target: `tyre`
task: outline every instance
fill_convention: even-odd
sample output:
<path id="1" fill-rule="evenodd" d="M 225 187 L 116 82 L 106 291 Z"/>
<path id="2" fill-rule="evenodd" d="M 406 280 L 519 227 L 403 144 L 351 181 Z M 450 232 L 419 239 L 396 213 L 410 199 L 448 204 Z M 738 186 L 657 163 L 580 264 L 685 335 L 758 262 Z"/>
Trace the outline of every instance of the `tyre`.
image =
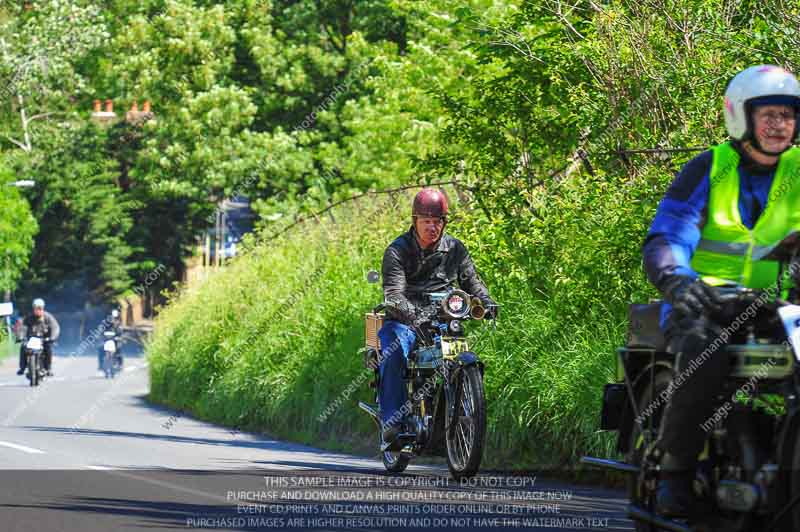
<path id="1" fill-rule="evenodd" d="M 37 386 L 39 382 L 39 377 L 38 356 L 30 356 L 29 364 L 30 386 Z"/>
<path id="2" fill-rule="evenodd" d="M 104 356 L 104 371 L 106 379 L 113 378 L 113 356 L 106 352 Z"/>
<path id="3" fill-rule="evenodd" d="M 652 397 L 655 401 L 659 401 L 658 405 L 641 424 L 634 420 L 628 447 L 630 450 L 626 458 L 627 462 L 638 467 L 642 465 L 643 456 L 646 446 L 656 439 L 665 405 L 658 399 L 661 393 L 667 390 L 672 378 L 670 371 L 658 369 L 651 383 L 647 373 L 647 381 L 637 398 L 637 412 L 644 412 L 649 407 Z M 642 489 L 640 475 L 629 475 L 628 486 L 628 493 L 631 503 L 653 512 L 654 500 Z M 634 521 L 637 532 L 658 532 L 662 530 L 641 522 Z"/>
<path id="4" fill-rule="evenodd" d="M 787 475 L 788 479 L 787 486 L 789 491 L 787 495 L 786 501 L 792 500 L 800 494 L 800 432 L 794 436 L 794 442 L 792 446 L 791 468 Z M 791 527 L 786 527 L 785 525 L 787 518 L 782 519 L 783 528 L 776 529 L 782 532 L 799 530 L 800 522 L 800 506 L 796 504 L 791 510 L 790 519 Z"/>
<path id="5" fill-rule="evenodd" d="M 452 476 L 456 479 L 474 476 L 478 471 L 482 458 L 486 432 L 486 408 L 482 376 L 478 367 L 473 365 L 464 367 L 459 371 L 456 394 L 460 398 L 455 406 L 453 419 L 449 419 L 445 429 L 445 436 L 448 466 Z M 455 423 L 454 428 L 450 427 Z"/>

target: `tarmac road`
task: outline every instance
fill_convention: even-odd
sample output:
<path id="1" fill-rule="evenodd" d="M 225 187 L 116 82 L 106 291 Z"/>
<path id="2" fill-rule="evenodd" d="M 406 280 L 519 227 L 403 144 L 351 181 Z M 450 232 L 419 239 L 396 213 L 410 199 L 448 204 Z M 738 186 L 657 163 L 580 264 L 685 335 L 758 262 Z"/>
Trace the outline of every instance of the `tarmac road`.
<path id="1" fill-rule="evenodd" d="M 148 373 L 145 359 L 127 356 L 123 373 L 109 381 L 96 373 L 96 356 L 57 356 L 54 362 L 55 377 L 32 389 L 25 378 L 14 375 L 17 360 L 5 359 L 0 367 L 0 530 L 11 532 L 163 530 L 473 530 L 630 531 L 634 527 L 624 514 L 626 499 L 621 491 L 561 483 L 536 476 L 509 476 L 484 473 L 465 483 L 451 481 L 445 464 L 434 466 L 412 464 L 403 475 L 386 475 L 380 460 L 326 451 L 219 427 L 147 403 Z"/>

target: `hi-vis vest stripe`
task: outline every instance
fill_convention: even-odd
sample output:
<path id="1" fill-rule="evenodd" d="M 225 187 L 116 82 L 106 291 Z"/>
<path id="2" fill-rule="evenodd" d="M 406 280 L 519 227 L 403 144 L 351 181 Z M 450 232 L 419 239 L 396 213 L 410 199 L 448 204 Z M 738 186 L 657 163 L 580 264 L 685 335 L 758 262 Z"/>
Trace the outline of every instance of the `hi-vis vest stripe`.
<path id="1" fill-rule="evenodd" d="M 761 260 L 792 231 L 800 231 L 800 149 L 793 147 L 781 156 L 769 194 L 767 204 L 751 231 L 742 223 L 738 205 L 739 201 L 740 180 L 738 171 L 740 156 L 728 142 L 712 148 L 713 160 L 710 176 L 710 188 L 708 204 L 708 219 L 701 233 L 701 240 L 691 261 L 691 266 L 706 283 L 716 285 L 733 282 L 751 288 L 766 288 L 775 285 L 778 272 L 778 262 Z"/>

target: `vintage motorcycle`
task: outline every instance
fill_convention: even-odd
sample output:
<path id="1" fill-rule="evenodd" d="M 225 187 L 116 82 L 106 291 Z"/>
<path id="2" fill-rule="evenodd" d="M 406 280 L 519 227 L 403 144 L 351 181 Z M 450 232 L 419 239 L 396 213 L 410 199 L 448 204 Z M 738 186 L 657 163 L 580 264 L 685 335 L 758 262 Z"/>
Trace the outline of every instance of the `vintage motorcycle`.
<path id="1" fill-rule="evenodd" d="M 27 368 L 26 376 L 30 382 L 30 386 L 37 386 L 46 375 L 46 370 L 43 368 L 42 359 L 46 339 L 38 336 L 30 336 L 24 340 L 24 353 L 26 358 Z"/>
<path id="2" fill-rule="evenodd" d="M 766 257 L 781 264 L 776 286 L 770 290 L 753 290 L 738 286 L 722 287 L 720 292 L 725 304 L 720 319 L 728 320 L 745 312 L 750 317 L 739 330 L 732 331 L 728 343 L 720 342 L 715 356 L 728 356 L 731 365 L 725 388 L 714 407 L 714 415 L 703 426 L 707 434 L 705 448 L 699 456 L 694 483 L 696 509 L 686 520 L 669 519 L 655 513 L 655 492 L 660 468 L 652 442 L 657 439 L 662 413 L 672 389 L 675 355 L 669 352 L 659 326 L 660 302 L 630 306 L 628 342 L 617 353 L 618 382 L 605 385 L 600 429 L 618 431 L 617 450 L 626 456 L 626 462 L 588 457 L 581 458 L 584 464 L 628 473 L 629 515 L 635 522 L 637 531 L 783 532 L 800 531 L 800 364 L 800 306 L 782 299 L 786 265 L 795 279 L 800 278 L 797 235 L 793 233 Z M 797 291 L 793 288 L 788 299 L 797 303 Z"/>
<path id="3" fill-rule="evenodd" d="M 478 299 L 457 288 L 424 294 L 429 303 L 423 310 L 427 319 L 420 328 L 416 344 L 409 356 L 404 379 L 407 386 L 408 412 L 404 420 L 404 430 L 392 441 L 383 441 L 377 392 L 380 384 L 379 362 L 381 358 L 381 348 L 377 333 L 382 325 L 386 303 L 379 305 L 371 312 L 366 314 L 366 346 L 363 350 L 365 366 L 374 370 L 374 381 L 369 384 L 375 391 L 375 405 L 359 402 L 359 407 L 368 413 L 378 426 L 379 447 L 386 470 L 393 473 L 404 471 L 412 457 L 424 454 L 446 455 L 450 472 L 454 478 L 471 477 L 478 471 L 482 457 L 486 430 L 486 409 L 483 381 L 484 366 L 476 354 L 470 351 L 464 335 L 463 323 L 469 319 L 482 320 L 486 311 Z"/>
<path id="4" fill-rule="evenodd" d="M 121 340 L 118 334 L 112 330 L 104 331 L 103 354 L 103 369 L 106 378 L 114 378 L 116 374 L 120 372 L 122 368 L 122 355 L 120 349 Z"/>

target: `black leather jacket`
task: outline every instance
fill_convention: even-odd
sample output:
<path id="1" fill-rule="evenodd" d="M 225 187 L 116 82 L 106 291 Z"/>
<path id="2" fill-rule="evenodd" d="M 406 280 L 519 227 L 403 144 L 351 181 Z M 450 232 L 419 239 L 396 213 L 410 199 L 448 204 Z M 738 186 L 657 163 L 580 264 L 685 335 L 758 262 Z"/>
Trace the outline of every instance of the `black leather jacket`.
<path id="1" fill-rule="evenodd" d="M 478 276 L 474 264 L 462 242 L 446 233 L 442 235 L 436 246 L 431 250 L 422 250 L 417 241 L 413 226 L 409 231 L 395 239 L 387 248 L 383 256 L 382 269 L 383 286 L 385 301 L 392 305 L 386 310 L 387 317 L 410 325 L 418 315 L 417 307 L 426 302 L 421 295 L 426 292 L 439 291 L 456 285 L 470 294 L 479 298 L 485 306 L 494 304 L 485 285 Z"/>

